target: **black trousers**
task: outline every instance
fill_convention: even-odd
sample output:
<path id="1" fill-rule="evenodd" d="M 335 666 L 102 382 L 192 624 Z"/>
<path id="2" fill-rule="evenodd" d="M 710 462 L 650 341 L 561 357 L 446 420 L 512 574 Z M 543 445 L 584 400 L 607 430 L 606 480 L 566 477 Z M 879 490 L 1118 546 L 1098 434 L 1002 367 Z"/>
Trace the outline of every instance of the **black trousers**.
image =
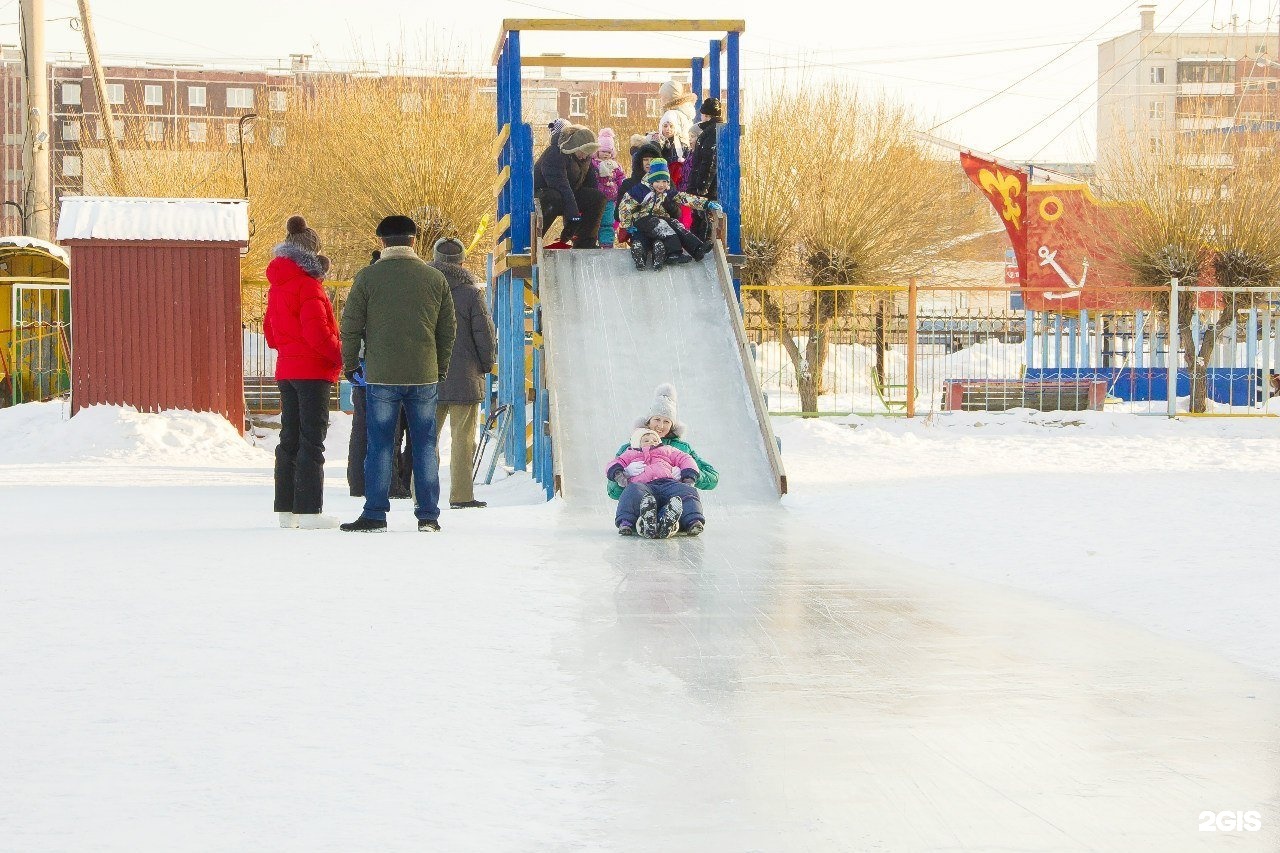
<path id="1" fill-rule="evenodd" d="M 282 406 L 280 442 L 276 450 L 274 511 L 302 514 L 318 514 L 322 509 L 323 489 L 324 443 L 329 424 L 329 401 L 334 383 L 322 380 L 277 380 Z"/>
<path id="2" fill-rule="evenodd" d="M 349 444 L 347 471 L 349 494 L 356 497 L 365 497 L 364 463 L 367 451 L 366 402 L 367 388 L 352 385 L 353 414 L 352 429 Z M 409 436 L 407 416 L 402 408 L 397 422 L 393 444 L 392 471 L 390 498 L 402 499 L 411 497 L 410 488 L 413 466 L 411 441 Z"/>
<path id="3" fill-rule="evenodd" d="M 637 237 L 647 252 L 658 242 L 664 243 L 669 258 L 686 250 L 691 254 L 696 250 L 705 248 L 704 242 L 700 240 L 677 220 L 653 216 L 648 216 L 636 221 Z"/>
<path id="4" fill-rule="evenodd" d="M 583 187 L 575 191 L 574 195 L 580 214 L 580 220 L 576 223 L 571 223 L 566 218 L 560 239 L 572 242 L 576 248 L 597 248 L 601 221 L 605 205 L 605 197 L 597 188 Z M 558 191 L 545 186 L 537 192 L 543 215 L 543 236 L 548 232 L 555 218 L 564 216 L 565 210 L 563 197 Z"/>

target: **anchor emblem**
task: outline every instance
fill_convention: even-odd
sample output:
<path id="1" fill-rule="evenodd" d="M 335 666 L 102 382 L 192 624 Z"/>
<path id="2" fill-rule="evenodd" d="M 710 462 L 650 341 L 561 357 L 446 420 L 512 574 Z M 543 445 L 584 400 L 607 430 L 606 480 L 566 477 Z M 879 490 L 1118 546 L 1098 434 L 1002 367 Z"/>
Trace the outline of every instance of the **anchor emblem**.
<path id="1" fill-rule="evenodd" d="M 1082 273 L 1078 284 L 1056 260 L 1057 250 L 1052 251 L 1046 246 L 1042 246 L 1038 249 L 1039 263 L 1041 267 L 1048 266 L 1052 267 L 1065 284 L 1071 289 L 1067 293 L 1044 293 L 1044 299 L 1067 299 L 1079 296 L 1086 284 L 1089 267 L 1089 262 L 1086 257 L 1082 263 Z"/>

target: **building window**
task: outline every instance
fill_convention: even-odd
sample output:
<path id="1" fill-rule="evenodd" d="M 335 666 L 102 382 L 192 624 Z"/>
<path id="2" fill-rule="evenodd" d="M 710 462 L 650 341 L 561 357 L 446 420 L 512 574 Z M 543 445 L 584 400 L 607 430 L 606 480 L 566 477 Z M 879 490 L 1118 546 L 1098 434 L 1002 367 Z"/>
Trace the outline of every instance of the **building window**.
<path id="1" fill-rule="evenodd" d="M 569 113 L 570 117 L 587 117 L 587 96 L 584 94 L 571 94 L 569 100 Z"/>
<path id="2" fill-rule="evenodd" d="M 164 126 L 164 121 L 151 120 L 146 122 L 144 134 L 146 142 L 161 142 L 165 139 Z"/>
<path id="3" fill-rule="evenodd" d="M 646 112 L 646 116 L 650 118 L 657 118 L 660 114 L 660 103 L 658 98 L 646 98 L 645 104 Z"/>
<path id="4" fill-rule="evenodd" d="M 123 84 L 106 84 L 107 103 L 114 105 L 123 105 L 125 102 L 125 90 Z"/>
<path id="5" fill-rule="evenodd" d="M 252 109 L 254 105 L 254 96 L 253 89 L 249 88 L 228 88 L 226 91 L 226 106 L 230 109 Z"/>
<path id="6" fill-rule="evenodd" d="M 288 92 L 281 90 L 277 90 L 269 92 L 269 108 L 271 111 L 280 112 L 287 110 L 288 96 Z"/>
<path id="7" fill-rule="evenodd" d="M 610 113 L 612 117 L 626 118 L 628 114 L 628 100 L 624 97 L 616 97 L 610 99 Z"/>
<path id="8" fill-rule="evenodd" d="M 240 126 L 238 122 L 228 122 L 225 126 L 225 134 L 227 143 L 232 144 L 237 144 L 240 140 Z M 243 131 L 243 140 L 246 144 L 254 142 L 254 126 L 249 123 L 245 123 Z"/>
<path id="9" fill-rule="evenodd" d="M 202 86 L 188 86 L 188 101 L 189 107 L 203 108 L 206 107 L 206 88 Z"/>
<path id="10" fill-rule="evenodd" d="M 81 85 L 76 83 L 63 83 L 61 86 L 61 100 L 64 105 L 81 105 Z"/>
<path id="11" fill-rule="evenodd" d="M 62 124 L 62 140 L 71 142 L 80 140 L 81 126 L 79 121 L 64 121 Z"/>
<path id="12" fill-rule="evenodd" d="M 82 161 L 80 156 L 74 155 L 64 155 L 62 158 L 62 175 L 69 177 L 77 177 L 82 175 Z"/>
<path id="13" fill-rule="evenodd" d="M 284 146 L 286 137 L 286 130 L 284 126 L 274 125 L 269 130 L 269 143 L 273 146 Z"/>
<path id="14" fill-rule="evenodd" d="M 125 127 L 123 119 L 113 119 L 112 122 L 114 138 L 119 141 L 124 139 L 124 135 Z M 96 138 L 101 141 L 105 138 L 103 121 L 97 121 L 96 134 Z"/>
<path id="15" fill-rule="evenodd" d="M 1153 84 L 1165 84 L 1165 67 L 1161 66 L 1154 66 L 1150 68 L 1150 82 Z"/>
<path id="16" fill-rule="evenodd" d="M 191 143 L 205 143 L 207 140 L 207 123 L 200 121 L 193 121 L 188 123 L 188 138 Z"/>
<path id="17" fill-rule="evenodd" d="M 1153 122 L 1163 122 L 1165 114 L 1164 109 L 1165 105 L 1163 101 L 1153 101 L 1149 103 L 1149 119 Z"/>
<path id="18" fill-rule="evenodd" d="M 400 108 L 403 113 L 421 112 L 423 108 L 423 98 L 421 93 L 413 92 L 409 92 L 400 94 Z"/>
<path id="19" fill-rule="evenodd" d="M 163 87 L 159 85 L 144 85 L 144 105 L 149 106 L 163 106 L 164 102 L 163 93 Z"/>

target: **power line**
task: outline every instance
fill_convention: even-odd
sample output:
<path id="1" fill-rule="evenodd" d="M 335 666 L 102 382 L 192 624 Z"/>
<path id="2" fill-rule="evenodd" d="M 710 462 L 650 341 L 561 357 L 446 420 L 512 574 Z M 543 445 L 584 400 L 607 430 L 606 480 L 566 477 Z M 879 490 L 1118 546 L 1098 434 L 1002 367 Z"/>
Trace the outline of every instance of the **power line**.
<path id="1" fill-rule="evenodd" d="M 1114 89 L 1120 81 L 1118 80 L 1105 90 L 1099 93 L 1097 97 L 1075 116 L 1056 134 L 1033 154 L 1031 159 L 1038 157 L 1045 149 L 1059 138 L 1087 112 L 1095 107 L 1100 100 Z M 1181 29 L 1188 21 L 1208 4 L 1209 0 L 1204 1 L 1194 10 L 1172 31 L 1166 33 L 1152 50 L 1159 48 Z M 1026 131 L 998 147 L 1004 147 L 1035 129 L 1088 90 L 1087 86 L 1069 101 Z M 1108 71 L 1113 70 L 1135 50 L 1142 46 L 1140 39 L 1125 55 L 1111 65 Z M 1164 22 L 1168 20 L 1186 0 L 1181 0 Z"/>
<path id="2" fill-rule="evenodd" d="M 1128 3 L 1118 12 L 1104 23 L 1041 66 L 1010 84 L 1003 89 L 944 121 L 931 127 L 929 133 L 981 107 L 1011 90 L 1073 51 L 1108 26 L 1135 5 L 1136 0 Z"/>

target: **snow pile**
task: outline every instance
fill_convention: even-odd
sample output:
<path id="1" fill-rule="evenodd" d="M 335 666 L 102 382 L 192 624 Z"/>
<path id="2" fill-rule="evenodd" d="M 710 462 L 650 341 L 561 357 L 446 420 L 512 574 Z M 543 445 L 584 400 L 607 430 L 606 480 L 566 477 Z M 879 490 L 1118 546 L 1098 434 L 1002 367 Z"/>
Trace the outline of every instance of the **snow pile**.
<path id="1" fill-rule="evenodd" d="M 66 402 L 55 401 L 46 403 L 30 403 L 0 410 L 0 464 L 90 461 L 173 464 L 201 467 L 234 464 L 262 465 L 270 459 L 262 450 L 253 448 L 226 419 L 216 414 L 174 410 L 156 414 L 139 412 L 132 408 L 102 405 L 89 407 L 70 417 Z"/>

